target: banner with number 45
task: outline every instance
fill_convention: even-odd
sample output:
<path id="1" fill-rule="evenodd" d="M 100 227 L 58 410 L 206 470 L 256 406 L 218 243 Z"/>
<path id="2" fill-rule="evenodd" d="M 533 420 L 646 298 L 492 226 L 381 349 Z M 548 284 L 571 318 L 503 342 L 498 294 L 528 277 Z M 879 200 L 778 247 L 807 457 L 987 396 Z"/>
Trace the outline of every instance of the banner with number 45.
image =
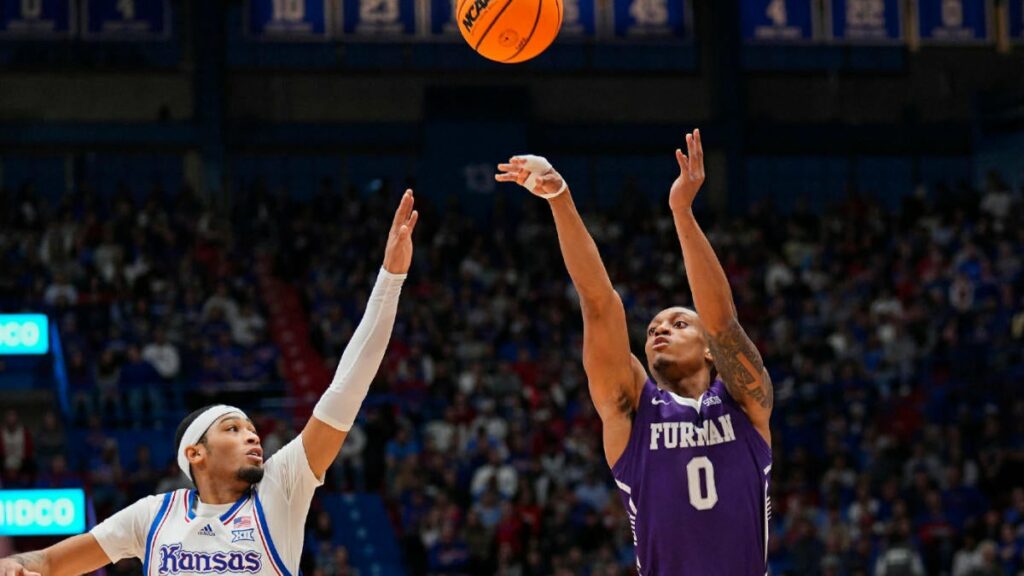
<path id="1" fill-rule="evenodd" d="M 612 30 L 615 38 L 662 38 L 667 37 L 684 38 L 689 35 L 691 16 L 689 3 L 682 0 L 613 0 L 612 21 Z"/>

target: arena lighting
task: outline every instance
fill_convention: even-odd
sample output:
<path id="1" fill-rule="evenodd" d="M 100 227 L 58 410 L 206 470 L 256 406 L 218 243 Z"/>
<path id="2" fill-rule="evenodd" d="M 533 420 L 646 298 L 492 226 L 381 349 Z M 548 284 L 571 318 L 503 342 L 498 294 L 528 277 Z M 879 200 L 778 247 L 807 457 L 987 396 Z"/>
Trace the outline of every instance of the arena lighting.
<path id="1" fill-rule="evenodd" d="M 43 314 L 0 314 L 0 355 L 41 355 L 49 352 L 48 318 Z"/>
<path id="2" fill-rule="evenodd" d="M 64 489 L 0 490 L 0 536 L 42 536 L 78 534 L 84 532 L 86 515 L 84 492 L 81 488 Z"/>

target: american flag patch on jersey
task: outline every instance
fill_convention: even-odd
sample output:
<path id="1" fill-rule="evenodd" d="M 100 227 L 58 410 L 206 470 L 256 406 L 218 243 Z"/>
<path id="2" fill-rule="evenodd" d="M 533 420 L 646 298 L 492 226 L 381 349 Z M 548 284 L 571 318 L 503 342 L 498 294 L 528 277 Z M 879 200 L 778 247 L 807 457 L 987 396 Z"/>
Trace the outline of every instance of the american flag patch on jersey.
<path id="1" fill-rule="evenodd" d="M 250 516 L 239 516 L 234 519 L 232 529 L 246 529 L 252 527 L 252 521 Z"/>

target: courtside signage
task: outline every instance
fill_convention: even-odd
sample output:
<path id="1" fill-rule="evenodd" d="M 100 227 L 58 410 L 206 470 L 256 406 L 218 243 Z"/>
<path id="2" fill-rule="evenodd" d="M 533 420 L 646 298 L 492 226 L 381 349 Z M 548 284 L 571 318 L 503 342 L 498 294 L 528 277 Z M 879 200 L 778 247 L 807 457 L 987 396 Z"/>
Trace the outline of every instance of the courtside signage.
<path id="1" fill-rule="evenodd" d="M 80 534 L 85 531 L 85 519 L 86 515 L 83 489 L 40 489 L 38 490 L 0 490 L 0 536 L 31 536 Z"/>
<path id="2" fill-rule="evenodd" d="M 38 355 L 45 354 L 49 351 L 48 328 L 48 321 L 46 316 L 42 314 L 0 314 L 0 355 Z"/>

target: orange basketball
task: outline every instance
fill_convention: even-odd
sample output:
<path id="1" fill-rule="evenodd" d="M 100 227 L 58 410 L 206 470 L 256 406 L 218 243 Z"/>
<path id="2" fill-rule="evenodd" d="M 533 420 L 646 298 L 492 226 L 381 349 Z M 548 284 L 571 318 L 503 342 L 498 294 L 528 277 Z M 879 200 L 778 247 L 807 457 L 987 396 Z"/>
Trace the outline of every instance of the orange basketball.
<path id="1" fill-rule="evenodd" d="M 456 16 L 462 36 L 474 50 L 490 60 L 506 63 L 516 63 L 528 60 L 540 54 L 552 43 L 559 31 L 563 17 L 562 0 L 457 0 Z"/>

